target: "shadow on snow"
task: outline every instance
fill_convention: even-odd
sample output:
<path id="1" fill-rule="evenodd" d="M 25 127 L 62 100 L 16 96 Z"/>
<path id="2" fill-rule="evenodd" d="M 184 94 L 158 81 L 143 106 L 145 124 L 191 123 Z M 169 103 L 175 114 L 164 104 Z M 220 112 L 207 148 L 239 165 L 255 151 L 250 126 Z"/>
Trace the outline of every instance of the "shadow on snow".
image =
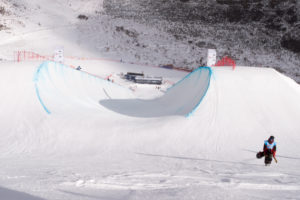
<path id="1" fill-rule="evenodd" d="M 1 199 L 6 200 L 44 200 L 46 199 L 41 199 L 43 198 L 33 196 L 26 193 L 13 190 L 1 187 L 0 188 L 0 195 Z"/>

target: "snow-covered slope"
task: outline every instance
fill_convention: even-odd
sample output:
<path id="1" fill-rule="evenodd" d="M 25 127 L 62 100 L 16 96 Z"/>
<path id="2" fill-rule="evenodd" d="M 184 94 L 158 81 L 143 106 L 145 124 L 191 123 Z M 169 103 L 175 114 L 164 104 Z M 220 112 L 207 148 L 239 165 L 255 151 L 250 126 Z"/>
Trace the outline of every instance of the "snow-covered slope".
<path id="1" fill-rule="evenodd" d="M 129 91 L 123 96 L 115 85 L 107 81 L 101 81 L 83 77 L 88 76 L 78 72 L 79 76 L 63 68 L 50 69 L 47 81 L 39 82 L 40 96 L 53 111 L 50 115 L 43 109 L 36 91 L 36 72 L 41 64 L 29 62 L 17 64 L 13 63 L 2 63 L 0 67 L 1 71 L 1 145 L 1 163 L 0 185 L 46 199 L 91 199 L 100 197 L 121 199 L 126 198 L 141 198 L 147 193 L 147 199 L 169 199 L 172 195 L 173 199 L 192 198 L 202 199 L 217 198 L 225 194 L 228 199 L 252 199 L 253 195 L 259 198 L 266 196 L 279 199 L 299 196 L 299 157 L 299 135 L 300 95 L 299 86 L 292 80 L 270 69 L 238 67 L 236 71 L 224 68 L 213 69 L 212 79 L 207 94 L 195 112 L 188 118 L 181 116 L 174 116 L 151 118 L 130 117 L 111 110 L 102 109 L 100 104 L 94 102 L 93 97 L 103 94 L 104 84 L 108 94 L 117 90 L 117 98 L 123 97 L 128 98 Z M 278 145 L 278 164 L 273 163 L 269 168 L 264 167 L 263 161 L 255 159 L 255 152 L 261 150 L 263 140 L 271 134 L 275 135 Z M 101 68 L 102 62 L 90 62 L 95 74 L 100 75 L 106 72 L 107 68 Z M 131 67 L 120 63 L 115 70 L 120 72 Z M 188 93 L 181 90 L 175 90 L 177 97 Z M 165 73 L 165 69 L 156 68 L 151 70 Z M 82 78 L 82 82 L 73 81 L 72 77 Z M 154 88 L 148 88 L 148 93 L 158 90 Z M 53 96 L 50 102 L 45 98 Z M 265 190 L 273 191 L 266 195 Z M 88 86 L 94 86 L 92 92 Z M 148 86 L 137 88 L 143 90 Z M 70 93 L 79 90 L 80 93 Z"/>
<path id="2" fill-rule="evenodd" d="M 94 0 L 86 1 L 75 0 L 63 1 L 22 1 L 0 0 L 7 13 L 1 16 L 0 22 L 9 28 L 0 31 L 0 139 L 0 200 L 55 200 L 70 199 L 75 200 L 108 199 L 224 199 L 298 199 L 300 194 L 299 149 L 300 89 L 298 83 L 270 68 L 238 67 L 234 71 L 230 68 L 213 68 L 210 76 L 210 70 L 202 68 L 189 75 L 185 72 L 128 63 L 133 61 L 151 65 L 174 64 L 181 66 L 191 65 L 200 61 L 200 55 L 206 55 L 206 49 L 200 52 L 193 49 L 193 45 L 174 39 L 157 26 L 149 26 L 128 20 L 114 19 L 106 15 L 101 15 L 103 2 Z M 22 50 L 34 51 L 44 55 L 52 55 L 56 47 L 63 47 L 66 55 L 65 66 L 82 66 L 82 72 L 54 63 L 43 64 L 39 61 L 22 62 L 18 63 L 13 62 L 13 51 Z M 277 157 L 279 162 L 268 167 L 264 166 L 263 161 L 255 158 L 256 151 L 262 150 L 263 141 L 273 134 L 278 145 Z M 152 85 L 139 85 L 120 79 L 121 74 L 127 72 L 143 72 L 148 75 L 163 76 L 164 82 L 160 88 Z M 190 107 L 184 111 L 190 112 L 197 104 L 197 109 L 188 117 L 168 109 L 178 105 L 178 101 Z M 119 102 L 115 104 L 115 99 L 132 101 L 130 112 Z M 104 58 L 112 58 L 121 62 L 96 59 L 91 60 L 87 58 Z M 76 17 L 80 14 L 86 15 L 89 20 L 80 20 Z M 158 109 L 160 115 L 148 116 L 154 109 Z M 133 106 L 141 100 L 146 103 L 137 107 Z M 110 76 L 114 83 L 102 79 Z M 170 102 L 161 107 L 161 100 Z M 75 56 L 88 59 L 80 60 L 69 56 Z M 172 84 L 184 79 L 172 88 Z M 203 95 L 209 83 L 209 87 L 202 100 Z"/>
<path id="3" fill-rule="evenodd" d="M 168 16 L 158 2 L 152 4 L 148 0 L 138 3 L 140 1 L 101 1 L 91 0 L 85 1 L 75 0 L 63 1 L 51 1 L 51 4 L 46 1 L 30 1 L 2 0 L 6 11 L 5 15 L 1 16 L 0 23 L 7 27 L 0 32 L 1 39 L 0 59 L 12 59 L 12 52 L 18 50 L 32 50 L 44 54 L 52 54 L 54 49 L 63 46 L 67 55 L 72 56 L 99 57 L 118 59 L 128 62 L 136 62 L 155 65 L 172 64 L 176 66 L 194 68 L 205 65 L 206 61 L 207 48 L 213 48 L 217 49 L 218 60 L 225 56 L 230 56 L 240 65 L 269 67 L 274 68 L 299 82 L 299 55 L 280 48 L 280 34 L 267 29 L 262 25 L 255 23 L 246 25 L 225 23 L 225 24 L 210 22 L 213 24 L 193 20 L 189 23 L 182 22 L 182 19 L 169 21 L 164 18 L 160 19 L 161 15 Z M 202 5 L 196 2 L 184 3 L 172 1 L 163 3 L 164 7 L 179 5 L 185 6 L 180 12 L 185 16 L 192 15 L 193 5 L 198 5 L 195 9 L 216 4 L 216 2 L 206 2 Z M 223 4 L 220 15 L 226 10 Z M 211 12 L 207 16 L 213 15 L 211 9 L 204 12 Z M 167 10 L 176 18 L 169 7 Z M 88 18 L 79 19 L 80 15 Z M 121 18 L 125 12 L 126 19 Z M 205 13 L 199 12 L 199 17 Z M 208 17 L 211 21 L 215 17 Z"/>

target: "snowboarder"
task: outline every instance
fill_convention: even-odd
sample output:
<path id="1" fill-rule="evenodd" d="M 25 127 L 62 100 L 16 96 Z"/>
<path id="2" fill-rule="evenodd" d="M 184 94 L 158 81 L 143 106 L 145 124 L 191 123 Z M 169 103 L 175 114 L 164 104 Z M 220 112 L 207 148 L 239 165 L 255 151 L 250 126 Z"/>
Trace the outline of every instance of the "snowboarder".
<path id="1" fill-rule="evenodd" d="M 272 156 L 277 164 L 277 160 L 275 156 L 276 154 L 276 142 L 274 140 L 274 136 L 270 136 L 269 139 L 264 141 L 264 143 L 263 152 L 258 152 L 257 154 L 257 158 L 260 158 L 264 156 L 265 158 L 265 164 L 266 166 L 271 164 L 272 160 Z"/>
<path id="2" fill-rule="evenodd" d="M 77 70 L 81 70 L 82 69 L 79 65 L 76 69 Z"/>

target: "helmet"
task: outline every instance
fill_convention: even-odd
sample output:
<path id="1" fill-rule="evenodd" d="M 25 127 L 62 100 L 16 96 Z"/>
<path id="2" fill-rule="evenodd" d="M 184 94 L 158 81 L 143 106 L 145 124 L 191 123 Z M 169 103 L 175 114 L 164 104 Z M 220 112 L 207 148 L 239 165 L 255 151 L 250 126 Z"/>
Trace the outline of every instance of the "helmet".
<path id="1" fill-rule="evenodd" d="M 271 144 L 272 143 L 274 142 L 274 138 L 276 138 L 274 136 L 270 136 L 268 140 Z"/>

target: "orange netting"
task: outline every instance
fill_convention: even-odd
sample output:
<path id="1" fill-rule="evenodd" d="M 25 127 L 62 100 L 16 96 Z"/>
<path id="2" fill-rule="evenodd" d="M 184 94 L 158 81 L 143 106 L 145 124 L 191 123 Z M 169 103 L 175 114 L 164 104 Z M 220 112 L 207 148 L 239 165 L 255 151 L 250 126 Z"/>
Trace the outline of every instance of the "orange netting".
<path id="1" fill-rule="evenodd" d="M 54 57 L 52 54 L 51 56 L 47 55 L 43 55 L 31 51 L 27 51 L 23 50 L 24 51 L 15 51 L 14 54 L 14 60 L 15 62 L 32 61 L 54 61 Z M 83 60 L 97 60 L 113 62 L 124 63 L 146 66 L 164 68 L 164 66 L 157 66 L 149 64 L 130 62 L 126 62 L 122 60 L 111 59 L 105 58 L 87 58 L 83 57 L 65 56 L 66 59 Z M 223 57 L 215 66 L 233 66 L 233 70 L 235 67 L 235 62 L 231 59 L 227 57 Z M 178 67 L 171 65 L 173 66 L 167 69 L 170 69 L 187 72 L 191 72 L 194 70 L 189 68 L 183 67 Z M 71 67 L 75 68 L 74 66 Z"/>
<path id="2" fill-rule="evenodd" d="M 28 51 L 17 51 L 15 52 L 14 53 L 14 59 L 16 62 L 27 61 L 44 61 L 51 60 L 51 61 L 55 58 L 52 56 L 44 56 L 34 52 Z"/>
<path id="3" fill-rule="evenodd" d="M 224 57 L 220 60 L 214 65 L 215 67 L 222 66 L 232 66 L 233 70 L 235 69 L 236 65 L 235 61 L 232 59 L 226 56 Z"/>

